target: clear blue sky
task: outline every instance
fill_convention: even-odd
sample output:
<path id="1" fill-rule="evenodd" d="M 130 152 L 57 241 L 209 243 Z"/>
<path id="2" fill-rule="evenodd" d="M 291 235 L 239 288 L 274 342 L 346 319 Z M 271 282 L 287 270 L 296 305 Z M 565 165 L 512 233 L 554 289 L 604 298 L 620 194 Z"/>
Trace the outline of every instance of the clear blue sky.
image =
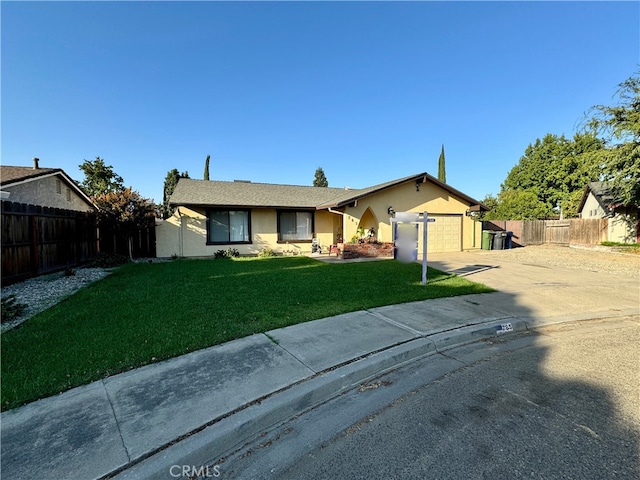
<path id="1" fill-rule="evenodd" d="M 161 203 L 164 178 L 171 168 L 188 171 L 192 178 L 202 178 L 205 158 L 211 154 L 210 179 L 311 185 L 316 167 L 322 166 L 331 186 L 359 188 L 427 170 L 435 177 L 441 145 L 445 145 L 448 183 L 480 201 L 487 193 L 497 193 L 509 170 L 518 162 L 528 144 L 548 133 L 574 135 L 585 112 L 594 104 L 612 104 L 617 86 L 637 70 L 640 59 L 640 3 L 470 2 L 241 3 L 219 2 L 1 2 L 2 165 L 31 165 L 31 157 L 40 157 L 42 166 L 63 168 L 76 181 L 84 178 L 77 165 L 98 155 L 142 195 Z"/>

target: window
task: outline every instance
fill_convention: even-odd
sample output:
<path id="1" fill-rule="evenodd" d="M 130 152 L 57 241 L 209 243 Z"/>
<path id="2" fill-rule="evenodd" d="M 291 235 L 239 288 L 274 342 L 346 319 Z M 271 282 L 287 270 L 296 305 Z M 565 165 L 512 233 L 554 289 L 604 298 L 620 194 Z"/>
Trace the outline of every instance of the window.
<path id="1" fill-rule="evenodd" d="M 284 242 L 289 241 L 312 241 L 314 229 L 313 216 L 313 212 L 303 211 L 278 211 L 278 241 Z"/>
<path id="2" fill-rule="evenodd" d="M 207 244 L 222 244 L 245 243 L 251 243 L 250 230 L 250 211 L 246 210 L 212 210 L 207 213 Z"/>

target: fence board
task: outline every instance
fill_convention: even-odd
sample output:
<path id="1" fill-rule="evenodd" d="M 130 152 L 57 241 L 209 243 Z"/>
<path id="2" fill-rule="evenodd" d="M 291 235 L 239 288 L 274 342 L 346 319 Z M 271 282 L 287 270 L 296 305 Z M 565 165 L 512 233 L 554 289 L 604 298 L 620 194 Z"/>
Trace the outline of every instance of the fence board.
<path id="1" fill-rule="evenodd" d="M 568 245 L 572 244 L 597 245 L 607 240 L 607 219 L 572 219 L 570 220 L 543 220 L 509 221 L 499 220 L 483 221 L 483 230 L 502 231 L 513 231 L 513 246 L 520 246 L 544 244 Z"/>
<path id="2" fill-rule="evenodd" d="M 1 205 L 1 238 L 2 282 L 6 284 L 22 280 L 34 276 L 76 266 L 92 258 L 99 252 L 129 255 L 127 238 L 122 233 L 100 228 L 99 235 L 95 215 L 88 213 L 3 201 Z M 156 257 L 155 219 L 150 217 L 148 225 L 138 231 L 133 237 L 133 257 Z"/>
<path id="3" fill-rule="evenodd" d="M 608 220 L 604 218 L 602 219 L 572 219 L 570 223 L 569 234 L 571 244 L 596 245 L 607 240 L 608 232 Z"/>
<path id="4" fill-rule="evenodd" d="M 545 243 L 564 245 L 569 245 L 570 241 L 569 236 L 570 221 L 566 220 L 545 220 Z"/>
<path id="5" fill-rule="evenodd" d="M 1 203 L 2 258 L 1 275 L 3 284 L 10 283 L 31 277 L 78 265 L 96 255 L 97 251 L 97 238 L 95 217 L 89 213 L 36 206 L 6 201 Z"/>

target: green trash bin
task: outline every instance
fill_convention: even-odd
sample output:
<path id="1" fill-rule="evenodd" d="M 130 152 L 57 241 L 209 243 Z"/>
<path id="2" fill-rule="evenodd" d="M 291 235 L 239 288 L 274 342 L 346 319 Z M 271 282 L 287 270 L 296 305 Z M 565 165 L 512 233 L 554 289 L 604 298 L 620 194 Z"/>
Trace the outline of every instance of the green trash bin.
<path id="1" fill-rule="evenodd" d="M 495 232 L 487 230 L 483 230 L 482 233 L 482 243 L 481 248 L 484 250 L 491 250 L 493 245 L 493 239 L 495 235 Z"/>

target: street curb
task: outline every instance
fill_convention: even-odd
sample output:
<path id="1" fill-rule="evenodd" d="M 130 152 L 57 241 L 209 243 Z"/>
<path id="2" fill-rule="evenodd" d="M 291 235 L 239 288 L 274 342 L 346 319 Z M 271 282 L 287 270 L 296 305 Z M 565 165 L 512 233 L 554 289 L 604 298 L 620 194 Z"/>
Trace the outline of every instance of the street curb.
<path id="1" fill-rule="evenodd" d="M 528 330 L 525 321 L 514 317 L 510 317 L 410 340 L 404 343 L 355 359 L 341 366 L 318 373 L 266 398 L 258 400 L 234 414 L 224 418 L 209 426 L 116 474 L 102 477 L 117 480 L 169 479 L 178 478 L 170 474 L 171 467 L 186 465 L 197 467 L 210 465 L 210 472 L 214 472 L 213 467 L 224 461 L 224 457 L 275 426 L 283 423 L 367 381 L 415 360 L 460 346 L 509 333 L 518 333 Z"/>
<path id="2" fill-rule="evenodd" d="M 138 463 L 116 475 L 103 477 L 121 480 L 130 479 L 171 479 L 170 468 L 174 465 L 191 465 L 198 466 L 210 464 L 220 460 L 222 456 L 238 448 L 261 433 L 310 409 L 358 385 L 387 371 L 419 358 L 437 353 L 434 342 L 427 338 L 419 338 L 363 357 L 343 366 L 320 373 L 255 403 L 237 413 L 222 419 L 216 423 Z"/>
<path id="3" fill-rule="evenodd" d="M 510 333 L 517 333 L 525 331 L 528 329 L 525 321 L 515 317 L 508 317 L 498 320 L 483 324 L 464 327 L 454 330 L 435 334 L 428 337 L 435 343 L 438 352 L 444 351 L 468 344 L 478 342 L 488 338 L 499 336 Z"/>

